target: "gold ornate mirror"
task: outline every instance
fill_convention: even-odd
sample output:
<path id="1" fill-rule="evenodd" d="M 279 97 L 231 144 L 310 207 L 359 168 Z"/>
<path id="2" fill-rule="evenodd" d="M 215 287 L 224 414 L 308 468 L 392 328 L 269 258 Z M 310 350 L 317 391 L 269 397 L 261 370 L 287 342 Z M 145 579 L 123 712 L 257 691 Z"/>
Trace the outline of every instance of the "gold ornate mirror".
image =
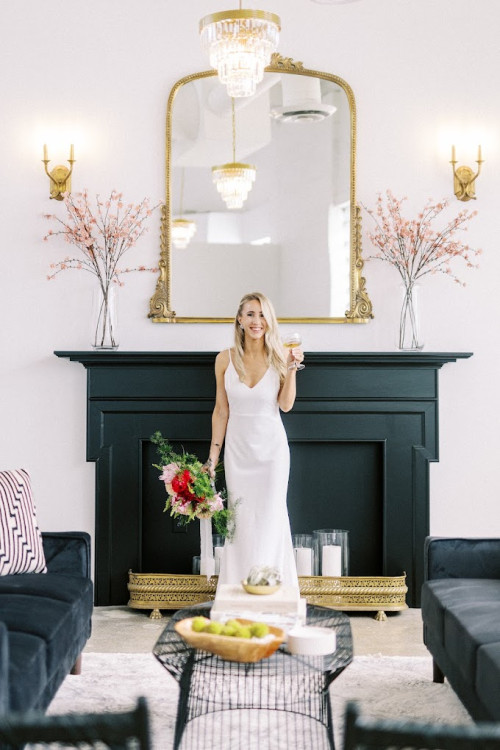
<path id="1" fill-rule="evenodd" d="M 366 323 L 373 315 L 362 272 L 359 208 L 356 203 L 355 178 L 356 116 L 353 92 L 345 81 L 331 74 L 305 69 L 301 63 L 275 55 L 254 97 L 231 100 L 213 70 L 187 76 L 174 84 L 168 100 L 166 123 L 166 198 L 162 216 L 160 271 L 148 316 L 155 322 L 231 322 L 240 299 L 246 292 L 259 290 L 273 301 L 280 321 L 322 323 Z M 229 162 L 243 162 L 256 167 L 256 178 L 241 209 L 228 209 L 212 179 L 212 167 Z M 191 238 L 181 243 L 172 235 L 179 217 L 191 224 Z"/>

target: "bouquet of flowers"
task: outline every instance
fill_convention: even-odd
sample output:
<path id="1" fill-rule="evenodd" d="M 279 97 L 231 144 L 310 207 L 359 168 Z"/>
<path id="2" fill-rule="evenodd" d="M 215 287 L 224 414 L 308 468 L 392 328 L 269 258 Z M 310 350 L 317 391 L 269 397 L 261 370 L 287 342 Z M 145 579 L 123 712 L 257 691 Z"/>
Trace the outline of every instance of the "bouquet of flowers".
<path id="1" fill-rule="evenodd" d="M 203 465 L 195 455 L 184 452 L 180 454 L 174 451 L 169 442 L 158 431 L 151 436 L 151 441 L 156 445 L 161 463 L 152 465 L 162 471 L 159 479 L 164 482 L 167 494 L 164 512 L 169 511 L 171 516 L 186 524 L 196 519 L 211 519 L 216 532 L 230 538 L 234 532 L 233 510 L 227 508 L 224 490 L 218 493 L 212 479 L 208 472 L 203 471 Z M 221 468 L 219 464 L 217 471 Z"/>

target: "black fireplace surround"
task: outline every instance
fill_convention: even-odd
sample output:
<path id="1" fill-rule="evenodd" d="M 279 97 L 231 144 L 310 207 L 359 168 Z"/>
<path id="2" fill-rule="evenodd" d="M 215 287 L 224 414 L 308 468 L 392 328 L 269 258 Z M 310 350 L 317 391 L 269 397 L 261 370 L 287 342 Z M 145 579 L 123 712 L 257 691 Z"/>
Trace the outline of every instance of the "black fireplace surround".
<path id="1" fill-rule="evenodd" d="M 282 415 L 292 452 L 288 502 L 292 533 L 309 533 L 318 528 L 349 529 L 351 576 L 397 576 L 407 573 L 408 606 L 419 606 L 423 571 L 424 538 L 429 534 L 429 461 L 438 461 L 438 370 L 445 364 L 470 357 L 471 353 L 307 353 L 307 368 L 298 374 L 298 395 L 293 411 Z M 167 495 L 153 465 L 158 460 L 150 437 L 157 429 L 177 447 L 197 454 L 202 460 L 208 455 L 215 391 L 214 352 L 82 352 L 56 351 L 57 356 L 79 362 L 87 368 L 87 460 L 96 462 L 95 601 L 98 606 L 126 604 L 128 571 L 148 573 L 190 573 L 192 556 L 199 554 L 199 530 L 197 522 L 181 528 L 168 514 L 162 513 Z"/>

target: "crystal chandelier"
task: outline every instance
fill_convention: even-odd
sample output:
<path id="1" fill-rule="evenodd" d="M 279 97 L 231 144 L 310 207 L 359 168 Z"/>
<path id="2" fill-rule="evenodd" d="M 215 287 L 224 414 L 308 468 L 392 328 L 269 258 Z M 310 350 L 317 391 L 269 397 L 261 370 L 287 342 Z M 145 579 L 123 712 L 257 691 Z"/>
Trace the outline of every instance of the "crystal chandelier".
<path id="1" fill-rule="evenodd" d="M 270 64 L 272 54 L 276 51 L 279 39 L 280 19 L 277 15 L 264 11 L 242 9 L 240 0 L 240 9 L 206 15 L 200 22 L 200 39 L 203 48 L 208 55 L 211 66 L 217 69 L 220 81 L 227 87 L 227 92 L 230 97 L 244 97 L 254 95 L 257 85 L 263 78 L 265 67 Z"/>
<path id="2" fill-rule="evenodd" d="M 196 223 L 193 221 L 182 217 L 183 210 L 184 178 L 184 168 L 182 168 L 180 193 L 179 216 L 173 219 L 171 229 L 171 234 L 172 242 L 177 249 L 185 249 L 193 237 L 197 230 Z"/>
<path id="3" fill-rule="evenodd" d="M 255 180 L 256 176 L 256 169 L 253 165 L 237 162 L 235 158 L 236 146 L 236 127 L 234 98 L 232 98 L 232 131 L 233 153 L 233 161 L 222 165 L 212 167 L 212 177 L 219 193 L 226 204 L 228 209 L 237 209 L 242 207 Z"/>

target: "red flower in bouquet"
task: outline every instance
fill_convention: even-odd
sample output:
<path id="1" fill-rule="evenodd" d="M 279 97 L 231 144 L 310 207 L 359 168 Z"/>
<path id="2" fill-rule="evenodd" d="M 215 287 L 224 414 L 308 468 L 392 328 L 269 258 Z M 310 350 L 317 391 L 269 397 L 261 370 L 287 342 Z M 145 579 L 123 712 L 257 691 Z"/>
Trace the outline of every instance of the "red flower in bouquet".
<path id="1" fill-rule="evenodd" d="M 189 484 L 194 481 L 194 477 L 190 474 L 189 470 L 186 469 L 174 477 L 171 483 L 172 487 L 176 494 L 179 494 L 184 496 L 188 495 L 190 500 L 193 496 L 189 489 Z"/>

